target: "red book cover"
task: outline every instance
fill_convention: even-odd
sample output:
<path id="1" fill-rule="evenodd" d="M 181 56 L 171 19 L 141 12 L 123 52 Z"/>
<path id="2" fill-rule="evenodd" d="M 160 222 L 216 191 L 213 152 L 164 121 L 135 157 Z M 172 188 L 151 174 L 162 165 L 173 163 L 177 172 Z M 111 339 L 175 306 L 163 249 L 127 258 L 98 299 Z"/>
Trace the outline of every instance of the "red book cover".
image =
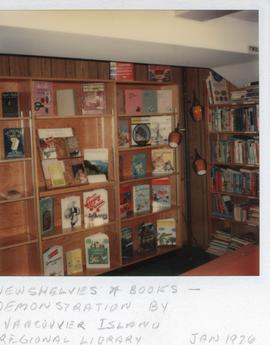
<path id="1" fill-rule="evenodd" d="M 126 89 L 125 92 L 125 110 L 126 114 L 133 114 L 131 115 L 137 114 L 137 115 L 142 113 L 143 99 L 143 94 L 142 90 L 138 89 Z"/>
<path id="2" fill-rule="evenodd" d="M 120 212 L 121 218 L 125 218 L 131 215 L 133 209 L 132 196 L 132 190 L 130 185 L 121 185 L 120 188 Z"/>
<path id="3" fill-rule="evenodd" d="M 132 63 L 111 62 L 110 62 L 110 77 L 111 79 L 120 81 L 121 80 L 134 80 L 134 64 Z"/>
<path id="4" fill-rule="evenodd" d="M 39 115 L 48 116 L 53 115 L 53 84 L 52 82 L 40 81 L 34 81 L 33 84 L 33 91 L 34 111 L 34 115 L 39 116 Z"/>
<path id="5" fill-rule="evenodd" d="M 148 65 L 148 77 L 150 81 L 167 82 L 171 81 L 171 68 L 170 66 L 160 65 Z"/>

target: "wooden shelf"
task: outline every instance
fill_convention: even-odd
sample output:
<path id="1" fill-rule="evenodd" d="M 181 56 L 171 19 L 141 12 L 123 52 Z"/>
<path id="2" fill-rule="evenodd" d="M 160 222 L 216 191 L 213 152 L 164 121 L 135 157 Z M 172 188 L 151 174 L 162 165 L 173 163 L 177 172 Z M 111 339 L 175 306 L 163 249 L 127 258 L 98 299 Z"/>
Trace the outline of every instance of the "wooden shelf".
<path id="1" fill-rule="evenodd" d="M 24 158 L 20 158 L 4 159 L 0 159 L 0 164 L 18 163 L 19 162 L 32 161 L 32 158 L 30 157 L 26 157 Z"/>
<path id="2" fill-rule="evenodd" d="M 63 120 L 67 119 L 74 120 L 89 119 L 94 118 L 101 118 L 108 117 L 110 118 L 114 115 L 110 114 L 93 114 L 89 115 L 81 115 L 63 116 L 54 115 L 50 116 L 35 116 L 35 119 L 38 120 Z"/>
<path id="3" fill-rule="evenodd" d="M 163 214 L 167 212 L 173 211 L 177 211 L 179 207 L 175 205 L 175 206 L 155 212 L 153 212 L 151 211 L 139 214 L 133 214 L 130 216 L 125 218 L 121 218 L 121 222 L 123 223 L 145 218 L 148 217 L 150 218 L 155 216 L 158 215 Z"/>
<path id="4" fill-rule="evenodd" d="M 20 197 L 12 199 L 5 199 L 1 200 L 0 198 L 0 204 L 4 204 L 11 203 L 19 202 L 27 200 L 33 200 L 35 197 L 32 195 L 30 195 L 22 194 Z"/>
<path id="5" fill-rule="evenodd" d="M 258 169 L 259 167 L 259 165 L 253 165 L 242 163 L 244 164 L 236 163 L 229 163 L 215 162 L 211 162 L 210 165 L 213 166 L 222 166 L 229 167 L 246 168 Z"/>
<path id="6" fill-rule="evenodd" d="M 154 175 L 150 174 L 143 177 L 137 177 L 139 178 L 133 177 L 122 178 L 120 181 L 120 185 L 129 183 L 140 182 L 147 181 L 155 179 L 168 178 L 172 176 L 178 176 L 179 174 L 179 172 L 174 172 L 176 173 L 164 174 Z"/>
<path id="7" fill-rule="evenodd" d="M 240 103 L 232 102 L 232 103 L 214 104 L 210 104 L 208 105 L 209 109 L 220 108 L 247 108 L 251 106 L 255 106 L 259 103 L 257 102 L 249 102 L 243 103 L 245 102 Z"/>
<path id="8" fill-rule="evenodd" d="M 159 149 L 166 148 L 170 148 L 168 144 L 164 144 L 160 145 L 155 145 L 139 146 L 122 147 L 119 147 L 119 152 L 129 151 L 146 150 Z"/>
<path id="9" fill-rule="evenodd" d="M 176 114 L 173 112 L 170 112 L 166 113 L 148 113 L 132 114 L 119 114 L 118 117 L 143 117 L 160 116 L 173 116 Z"/>
<path id="10" fill-rule="evenodd" d="M 23 120 L 24 121 L 28 121 L 32 119 L 31 117 L 27 116 L 26 117 L 22 116 L 23 117 L 0 117 L 0 121 L 19 121 Z"/>
<path id="11" fill-rule="evenodd" d="M 3 240 L 1 240 L 0 246 L 0 250 L 5 250 L 10 248 L 14 248 L 19 246 L 33 244 L 33 243 L 37 243 L 38 241 L 37 239 L 30 235 L 25 233 L 26 234 L 23 234 L 7 237 Z"/>
<path id="12" fill-rule="evenodd" d="M 247 221 L 246 222 L 238 221 L 237 221 L 233 219 L 220 216 L 213 216 L 212 214 L 212 219 L 215 220 L 221 220 L 229 222 L 235 224 L 239 224 L 251 226 L 255 227 L 259 227 L 259 224 L 257 225 L 252 224 Z"/>
<path id="13" fill-rule="evenodd" d="M 248 199 L 260 200 L 258 196 L 247 195 L 245 194 L 225 192 L 224 190 L 224 192 L 220 192 L 210 191 L 211 194 L 228 195 L 232 196 L 233 197 Z"/>
<path id="14" fill-rule="evenodd" d="M 224 131 L 209 131 L 209 134 L 212 135 L 238 135 L 251 136 L 255 136 L 259 135 L 259 132 L 255 131 Z"/>

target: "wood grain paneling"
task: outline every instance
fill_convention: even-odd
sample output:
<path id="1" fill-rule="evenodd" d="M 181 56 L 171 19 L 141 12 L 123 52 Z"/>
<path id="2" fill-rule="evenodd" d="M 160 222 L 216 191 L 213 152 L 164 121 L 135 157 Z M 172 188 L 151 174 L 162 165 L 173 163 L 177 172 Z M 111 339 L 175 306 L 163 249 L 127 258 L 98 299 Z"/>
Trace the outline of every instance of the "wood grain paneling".
<path id="1" fill-rule="evenodd" d="M 29 58 L 24 56 L 10 56 L 9 59 L 9 64 L 10 76 L 16 76 L 27 77 L 29 76 L 29 72 L 28 63 Z"/>
<path id="2" fill-rule="evenodd" d="M 65 64 L 66 74 L 65 74 L 67 78 L 76 78 L 76 65 L 75 61 L 77 60 L 72 60 L 66 59 Z"/>
<path id="3" fill-rule="evenodd" d="M 100 78 L 98 79 L 104 79 L 101 77 L 99 75 L 98 67 L 100 64 L 100 62 L 94 61 L 88 61 L 88 78 L 93 79 Z M 105 79 L 109 79 L 109 74 L 108 76 L 104 78 Z M 107 73 L 109 73 L 108 71 Z"/>
<path id="4" fill-rule="evenodd" d="M 3 76 L 8 76 L 10 75 L 9 64 L 9 57 L 4 55 L 0 56 L 0 75 Z"/>
<path id="5" fill-rule="evenodd" d="M 110 67 L 109 62 L 99 62 L 97 68 L 98 66 L 97 71 L 98 69 L 98 76 L 97 74 L 98 79 L 109 79 L 110 75 Z"/>
<path id="6" fill-rule="evenodd" d="M 50 58 L 36 57 L 29 57 L 29 63 L 28 61 L 29 67 L 29 73 L 31 77 L 39 77 L 50 78 L 51 76 L 51 60 Z"/>
<path id="7" fill-rule="evenodd" d="M 81 79 L 86 78 L 88 78 L 88 61 L 84 60 L 74 60 L 75 66 L 75 78 Z"/>
<path id="8" fill-rule="evenodd" d="M 147 81 L 148 79 L 148 69 L 147 65 L 141 64 L 135 64 L 134 68 L 135 80 L 143 81 Z"/>
<path id="9" fill-rule="evenodd" d="M 52 73 L 52 77 L 55 78 L 65 78 L 66 76 L 66 59 L 54 58 L 52 58 L 51 61 Z"/>

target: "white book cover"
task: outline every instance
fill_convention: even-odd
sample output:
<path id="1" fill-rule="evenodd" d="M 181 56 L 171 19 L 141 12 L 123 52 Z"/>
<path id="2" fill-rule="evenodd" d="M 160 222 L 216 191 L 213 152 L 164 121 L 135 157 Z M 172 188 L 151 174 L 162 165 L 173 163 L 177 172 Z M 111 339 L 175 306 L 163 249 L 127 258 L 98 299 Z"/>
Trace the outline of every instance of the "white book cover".
<path id="1" fill-rule="evenodd" d="M 76 110 L 75 91 L 72 89 L 65 89 L 61 90 L 56 90 L 57 106 L 57 114 L 60 116 L 72 116 L 76 115 Z"/>
<path id="2" fill-rule="evenodd" d="M 43 254 L 44 275 L 47 276 L 64 276 L 64 264 L 63 251 L 63 247 L 58 245 L 56 245 L 49 248 Z"/>
<path id="3" fill-rule="evenodd" d="M 49 138 L 51 137 L 56 138 L 71 137 L 74 135 L 73 130 L 73 128 L 40 128 L 42 129 L 38 129 L 38 137 L 41 139 Z"/>
<path id="4" fill-rule="evenodd" d="M 145 184 L 143 185 L 139 185 L 133 186 L 133 203 L 134 213 L 139 213 L 150 212 L 151 207 L 150 200 L 150 186 L 149 184 Z"/>
<path id="5" fill-rule="evenodd" d="M 81 213 L 80 196 L 69 196 L 71 197 L 62 198 L 61 201 L 61 208 L 62 224 L 62 228 L 63 232 L 67 232 L 75 230 L 81 227 Z"/>
<path id="6" fill-rule="evenodd" d="M 162 90 L 158 90 L 157 93 L 157 97 L 158 113 L 172 113 L 173 111 L 172 92 L 172 90 L 170 89 L 166 89 Z"/>
<path id="7" fill-rule="evenodd" d="M 160 246 L 176 245 L 176 222 L 174 218 L 169 218 L 165 219 L 158 219 L 157 222 L 157 245 Z"/>
<path id="8" fill-rule="evenodd" d="M 151 137 L 151 145 L 157 145 L 168 144 L 168 137 L 170 133 L 172 130 L 172 117 L 170 116 L 153 116 L 150 121 Z"/>
<path id="9" fill-rule="evenodd" d="M 109 222 L 108 199 L 108 193 L 106 189 L 96 189 L 91 191 L 83 193 L 84 216 L 84 224 L 85 228 L 95 227 Z"/>
<path id="10" fill-rule="evenodd" d="M 85 238 L 85 247 L 86 267 L 87 269 L 96 268 L 109 268 L 110 266 L 110 254 L 109 239 L 108 235 L 107 235 L 103 233 L 96 233 L 98 234 L 91 235 Z"/>
<path id="11" fill-rule="evenodd" d="M 174 154 L 174 150 L 173 149 L 169 149 L 163 148 L 165 149 L 155 149 L 151 151 L 152 167 L 152 174 L 155 175 L 170 174 L 174 172 L 175 170 Z"/>
<path id="12" fill-rule="evenodd" d="M 85 149 L 84 152 L 84 162 L 87 176 L 88 180 L 89 183 L 106 182 L 108 178 L 108 148 L 98 148 L 94 149 Z"/>

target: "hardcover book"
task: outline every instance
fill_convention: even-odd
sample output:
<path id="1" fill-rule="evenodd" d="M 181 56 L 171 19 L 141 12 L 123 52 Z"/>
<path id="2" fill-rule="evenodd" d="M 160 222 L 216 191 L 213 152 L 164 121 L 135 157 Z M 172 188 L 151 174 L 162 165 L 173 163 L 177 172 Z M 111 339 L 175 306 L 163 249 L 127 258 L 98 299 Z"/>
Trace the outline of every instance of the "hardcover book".
<path id="1" fill-rule="evenodd" d="M 3 117 L 18 117 L 19 115 L 18 93 L 16 92 L 3 92 L 2 95 L 2 109 Z"/>
<path id="2" fill-rule="evenodd" d="M 58 116 L 72 116 L 76 115 L 76 107 L 75 90 L 71 89 L 64 89 L 62 90 L 58 89 L 57 91 L 56 89 L 57 107 L 57 112 Z"/>
<path id="3" fill-rule="evenodd" d="M 155 224 L 151 223 L 144 223 L 139 226 L 138 232 L 139 234 L 139 249 L 141 253 L 143 253 L 156 250 L 157 246 L 157 230 Z"/>
<path id="4" fill-rule="evenodd" d="M 146 155 L 143 153 L 137 153 L 139 154 L 134 154 L 132 158 L 132 169 L 133 177 L 137 178 L 146 176 Z"/>
<path id="5" fill-rule="evenodd" d="M 86 267 L 87 269 L 96 268 L 109 268 L 110 266 L 110 254 L 109 239 L 108 235 L 107 235 L 103 233 L 98 233 L 93 235 L 92 235 L 85 238 L 85 249 L 86 263 Z"/>
<path id="6" fill-rule="evenodd" d="M 168 178 L 162 178 L 160 179 L 156 179 L 152 181 L 152 210 L 153 212 L 157 212 L 171 207 L 171 189 L 170 182 Z"/>
<path id="7" fill-rule="evenodd" d="M 160 65 L 148 65 L 148 78 L 150 81 L 167 82 L 171 81 L 171 68 L 170 66 Z"/>
<path id="8" fill-rule="evenodd" d="M 126 227 L 121 229 L 121 240 L 122 258 L 129 258 L 133 256 L 133 243 L 132 228 L 130 227 Z"/>
<path id="9" fill-rule="evenodd" d="M 157 113 L 158 109 L 157 108 L 157 91 L 155 90 L 144 90 L 143 93 L 143 113 Z"/>
<path id="10" fill-rule="evenodd" d="M 175 171 L 174 158 L 174 153 L 173 149 L 154 149 L 151 151 L 152 161 L 152 174 L 155 175 L 170 174 L 174 172 Z"/>
<path id="11" fill-rule="evenodd" d="M 81 227 L 81 213 L 80 196 L 68 196 L 70 197 L 62 198 L 61 201 L 61 208 L 62 228 L 63 232 L 69 232 L 77 229 Z"/>
<path id="12" fill-rule="evenodd" d="M 157 103 L 158 113 L 172 113 L 173 111 L 172 92 L 172 90 L 170 89 L 164 89 L 162 90 L 157 90 Z"/>
<path id="13" fill-rule="evenodd" d="M 86 170 L 86 173 L 88 177 L 88 182 L 90 183 L 103 182 L 108 180 L 108 149 L 106 148 L 98 148 L 96 149 L 85 149 L 84 152 L 84 162 Z"/>
<path id="14" fill-rule="evenodd" d="M 46 250 L 43 254 L 44 275 L 47 276 L 64 276 L 64 268 L 63 251 L 63 247 L 59 245 L 54 245 Z"/>
<path id="15" fill-rule="evenodd" d="M 52 197 L 48 197 L 44 198 L 41 198 L 39 203 L 40 207 L 40 230 L 41 236 L 44 236 L 54 231 L 54 202 Z"/>
<path id="16" fill-rule="evenodd" d="M 86 84 L 83 84 L 81 88 L 82 95 L 81 99 L 82 113 L 83 115 L 96 114 L 103 114 L 105 111 L 105 87 L 104 83 L 90 83 Z"/>
<path id="17" fill-rule="evenodd" d="M 66 259 L 67 275 L 71 275 L 83 272 L 82 257 L 82 252 L 80 248 L 77 248 L 66 252 Z"/>
<path id="18" fill-rule="evenodd" d="M 108 201 L 108 194 L 107 190 L 103 189 L 96 189 L 91 191 L 83 193 L 84 216 L 84 224 L 85 228 L 95 227 L 109 222 Z"/>
<path id="19" fill-rule="evenodd" d="M 39 116 L 49 116 L 53 114 L 53 83 L 51 82 L 39 81 L 34 81 L 33 84 L 33 88 L 34 110 L 34 115 Z"/>
<path id="20" fill-rule="evenodd" d="M 56 159 L 50 159 L 48 160 L 42 160 L 42 166 L 45 180 L 47 188 L 52 188 L 65 186 L 67 183 L 65 176 L 65 166 L 63 161 L 60 161 Z"/>
<path id="21" fill-rule="evenodd" d="M 22 158 L 25 156 L 24 151 L 24 137 L 23 128 L 5 128 L 3 129 L 4 141 L 4 146 L 5 158 L 7 159 L 11 159 Z"/>
<path id="22" fill-rule="evenodd" d="M 149 184 L 145 184 L 143 185 L 139 185 L 133 186 L 133 205 L 134 213 L 137 214 L 146 212 L 150 212 L 151 208 L 150 197 L 150 186 Z"/>
<path id="23" fill-rule="evenodd" d="M 166 219 L 158 219 L 157 222 L 157 245 L 159 246 L 163 246 L 176 245 L 176 223 L 174 218 L 168 218 Z"/>
<path id="24" fill-rule="evenodd" d="M 125 218 L 131 215 L 133 210 L 132 195 L 132 190 L 131 185 L 120 185 L 120 214 L 121 218 Z"/>
<path id="25" fill-rule="evenodd" d="M 168 144 L 168 139 L 169 135 L 172 130 L 172 121 L 171 116 L 153 116 L 150 121 L 151 137 L 151 145 L 159 145 Z"/>
<path id="26" fill-rule="evenodd" d="M 145 146 L 150 144 L 151 142 L 151 122 L 150 117 L 132 117 L 131 120 L 131 144 L 134 146 Z"/>
<path id="27" fill-rule="evenodd" d="M 134 64 L 132 63 L 112 62 L 110 62 L 110 79 L 117 80 L 134 80 Z"/>
<path id="28" fill-rule="evenodd" d="M 126 89 L 125 92 L 125 112 L 126 114 L 139 115 L 142 113 L 143 103 L 143 91 L 139 89 Z"/>
<path id="29" fill-rule="evenodd" d="M 129 123 L 128 120 L 124 119 L 120 119 L 118 122 L 118 143 L 119 147 L 129 147 L 130 143 L 129 127 Z"/>

